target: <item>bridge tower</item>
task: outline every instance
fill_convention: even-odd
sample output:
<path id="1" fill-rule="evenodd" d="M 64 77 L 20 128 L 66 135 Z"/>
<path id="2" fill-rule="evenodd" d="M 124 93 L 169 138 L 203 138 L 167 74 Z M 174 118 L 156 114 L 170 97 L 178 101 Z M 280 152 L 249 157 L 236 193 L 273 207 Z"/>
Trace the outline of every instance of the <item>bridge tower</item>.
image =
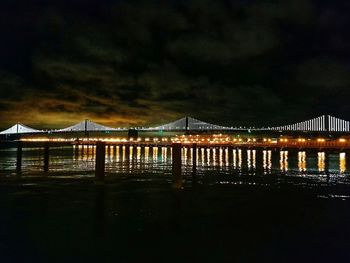
<path id="1" fill-rule="evenodd" d="M 185 129 L 187 133 L 189 130 L 189 119 L 187 115 L 185 118 Z"/>
<path id="2" fill-rule="evenodd" d="M 88 134 L 88 119 L 85 119 L 84 124 L 84 131 L 85 137 L 86 137 L 90 136 Z"/>

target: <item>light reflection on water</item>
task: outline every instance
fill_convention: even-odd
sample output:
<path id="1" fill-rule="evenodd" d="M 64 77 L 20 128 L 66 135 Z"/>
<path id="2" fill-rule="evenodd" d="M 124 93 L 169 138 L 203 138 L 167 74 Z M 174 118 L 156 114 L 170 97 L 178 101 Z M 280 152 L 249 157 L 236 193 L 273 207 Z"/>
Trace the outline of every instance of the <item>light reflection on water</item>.
<path id="1" fill-rule="evenodd" d="M 325 152 L 318 152 L 318 171 L 320 172 L 324 172 L 325 170 Z"/>
<path id="2" fill-rule="evenodd" d="M 284 172 L 287 172 L 288 170 L 288 151 L 280 151 L 280 170 Z"/>
<path id="3" fill-rule="evenodd" d="M 280 174 L 298 176 L 321 176 L 329 173 L 333 176 L 343 177 L 348 175 L 347 165 L 349 153 L 342 152 L 308 151 L 245 149 L 237 149 L 217 147 L 213 148 L 196 148 L 197 174 L 205 174 L 214 170 L 216 174 L 247 175 L 259 175 Z M 163 175 L 171 175 L 171 157 L 172 149 L 168 147 L 112 146 L 106 146 L 106 171 L 111 174 L 136 174 L 149 173 Z M 95 146 L 78 146 L 76 147 L 54 148 L 50 149 L 50 172 L 93 173 L 95 165 Z M 23 174 L 43 172 L 43 149 L 36 149 L 23 149 Z M 4 175 L 13 174 L 16 168 L 16 149 L 0 151 L 0 172 Z M 193 155 L 193 149 L 183 147 L 182 154 L 183 172 L 189 175 L 192 171 Z"/>
<path id="4" fill-rule="evenodd" d="M 339 167 L 340 167 L 339 169 L 341 173 L 347 172 L 346 171 L 346 153 L 342 152 L 339 155 Z"/>

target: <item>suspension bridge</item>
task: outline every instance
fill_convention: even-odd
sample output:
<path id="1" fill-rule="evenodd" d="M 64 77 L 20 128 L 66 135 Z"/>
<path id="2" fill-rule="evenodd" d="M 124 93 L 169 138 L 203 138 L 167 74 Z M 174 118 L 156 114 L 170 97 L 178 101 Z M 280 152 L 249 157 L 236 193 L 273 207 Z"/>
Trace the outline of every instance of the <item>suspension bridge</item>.
<path id="1" fill-rule="evenodd" d="M 174 136 L 171 138 L 144 138 L 138 137 L 137 139 L 131 138 L 92 138 L 88 137 L 80 138 L 59 139 L 45 138 L 41 140 L 39 136 L 32 140 L 31 137 L 22 139 L 13 142 L 17 144 L 17 154 L 16 169 L 20 174 L 22 167 L 22 148 L 44 148 L 43 168 L 45 172 L 49 172 L 50 158 L 50 148 L 63 146 L 84 147 L 90 148 L 94 151 L 95 157 L 95 177 L 99 180 L 103 180 L 105 173 L 105 163 L 106 153 L 110 152 L 112 148 L 116 151 L 117 147 L 125 149 L 125 154 L 129 156 L 129 151 L 135 147 L 140 150 L 147 147 L 163 147 L 171 149 L 173 173 L 173 184 L 175 188 L 182 188 L 182 174 L 181 170 L 182 164 L 182 149 L 185 148 L 191 150 L 193 157 L 193 175 L 195 178 L 197 162 L 197 152 L 201 149 L 224 149 L 229 153 L 233 154 L 233 149 L 257 149 L 264 150 L 269 149 L 294 150 L 343 151 L 350 151 L 350 139 L 340 137 L 331 139 L 317 138 L 288 138 L 279 137 L 278 139 L 264 138 L 236 138 L 236 137 L 218 133 L 222 131 L 242 131 L 246 130 L 267 131 L 307 132 L 350 133 L 350 127 L 349 122 L 329 115 L 324 115 L 319 117 L 297 123 L 274 127 L 251 128 L 239 127 L 228 127 L 207 123 L 191 117 L 185 117 L 169 123 L 158 126 L 150 127 L 139 127 L 134 129 L 138 131 L 177 131 L 183 134 Z M 85 120 L 81 122 L 65 128 L 52 130 L 37 130 L 19 123 L 1 132 L 0 135 L 23 134 L 39 134 L 58 133 L 56 134 L 83 132 L 130 131 L 130 128 L 115 128 L 102 125 L 89 120 Z M 205 131 L 205 133 L 196 135 L 183 133 L 185 131 Z"/>
<path id="2" fill-rule="evenodd" d="M 205 122 L 191 117 L 185 117 L 169 123 L 152 127 L 135 127 L 131 128 L 127 127 L 117 127 L 115 128 L 102 125 L 89 120 L 85 120 L 72 126 L 60 129 L 40 130 L 32 128 L 20 123 L 18 123 L 7 129 L 0 132 L 0 135 L 29 134 L 67 133 L 78 132 L 109 132 L 128 131 L 132 129 L 139 131 L 176 131 L 180 132 L 187 131 L 199 131 L 197 132 L 205 131 L 209 132 L 232 131 L 277 131 L 300 132 L 317 132 L 340 133 L 346 133 L 350 132 L 350 122 L 345 120 L 328 115 L 323 115 L 316 118 L 296 123 L 284 125 L 283 126 L 254 128 L 250 127 L 233 127 L 222 126 Z"/>

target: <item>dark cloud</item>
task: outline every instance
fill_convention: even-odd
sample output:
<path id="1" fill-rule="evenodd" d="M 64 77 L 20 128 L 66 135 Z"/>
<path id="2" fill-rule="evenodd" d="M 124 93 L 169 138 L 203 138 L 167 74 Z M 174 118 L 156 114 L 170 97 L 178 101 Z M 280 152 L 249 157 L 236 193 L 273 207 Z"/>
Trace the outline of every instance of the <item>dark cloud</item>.
<path id="1" fill-rule="evenodd" d="M 0 114 L 1 127 L 16 121 L 43 127 L 68 125 L 85 118 L 90 118 L 108 125 L 134 125 L 162 123 L 186 115 L 226 125 L 262 125 L 284 123 L 288 121 L 299 120 L 327 113 L 350 119 L 350 110 L 345 99 L 350 95 L 349 61 L 350 39 L 347 32 L 350 22 L 348 17 L 349 5 L 345 3 L 304 0 L 248 1 L 140 1 L 14 1 L 5 1 L 0 13 L 1 42 L 0 47 Z"/>

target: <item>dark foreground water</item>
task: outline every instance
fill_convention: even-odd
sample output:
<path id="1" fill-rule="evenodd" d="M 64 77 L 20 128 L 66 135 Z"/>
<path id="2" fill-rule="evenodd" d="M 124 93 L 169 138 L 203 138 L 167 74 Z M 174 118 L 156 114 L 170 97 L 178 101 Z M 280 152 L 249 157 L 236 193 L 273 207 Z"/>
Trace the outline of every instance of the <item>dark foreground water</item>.
<path id="1" fill-rule="evenodd" d="M 183 170 L 187 178 L 183 191 L 174 191 L 171 187 L 171 166 L 170 149 L 156 148 L 111 149 L 107 157 L 107 176 L 104 184 L 95 184 L 93 177 L 93 148 L 83 149 L 62 148 L 51 150 L 49 174 L 42 171 L 42 150 L 28 149 L 24 151 L 22 174 L 14 173 L 16 152 L 12 149 L 0 151 L 0 262 L 350 262 L 350 194 L 348 153 L 337 152 L 269 151 L 237 150 L 231 153 L 224 149 L 198 151 L 197 185 L 191 181 L 191 151 L 183 152 Z"/>

